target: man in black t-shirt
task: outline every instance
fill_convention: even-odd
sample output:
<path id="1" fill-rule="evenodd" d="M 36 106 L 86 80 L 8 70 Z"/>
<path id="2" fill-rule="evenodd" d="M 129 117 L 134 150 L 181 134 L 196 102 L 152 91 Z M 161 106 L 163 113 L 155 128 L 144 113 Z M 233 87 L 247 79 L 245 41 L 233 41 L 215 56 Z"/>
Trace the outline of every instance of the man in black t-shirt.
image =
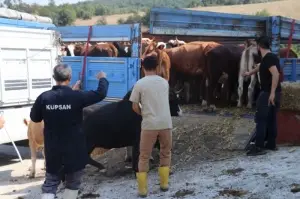
<path id="1" fill-rule="evenodd" d="M 255 146 L 251 147 L 247 154 L 247 155 L 252 156 L 257 155 L 261 155 L 266 153 L 265 149 L 273 150 L 277 150 L 276 144 L 277 130 L 277 114 L 280 104 L 280 99 L 281 85 L 279 80 L 280 62 L 277 56 L 270 51 L 270 39 L 264 36 L 257 39 L 258 51 L 262 58 L 261 64 L 251 71 L 244 74 L 246 76 L 259 72 L 260 78 L 261 87 L 261 91 L 256 103 L 257 109 L 255 116 L 256 128 Z M 265 144 L 266 131 L 267 133 L 267 144 Z"/>

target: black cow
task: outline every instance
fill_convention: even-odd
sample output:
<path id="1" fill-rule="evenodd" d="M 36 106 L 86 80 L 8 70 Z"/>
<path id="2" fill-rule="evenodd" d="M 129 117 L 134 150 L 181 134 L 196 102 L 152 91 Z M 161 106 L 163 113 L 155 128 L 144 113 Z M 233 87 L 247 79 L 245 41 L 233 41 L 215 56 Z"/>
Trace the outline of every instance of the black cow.
<path id="1" fill-rule="evenodd" d="M 118 52 L 118 57 L 131 57 L 131 48 L 128 47 L 128 52 L 126 52 L 125 47 L 117 42 L 113 42 L 113 45 L 117 48 Z"/>
<path id="2" fill-rule="evenodd" d="M 139 148 L 141 128 L 142 117 L 134 112 L 132 109 L 132 103 L 129 99 L 131 94 L 130 90 L 124 97 L 121 101 L 100 106 L 94 107 L 96 108 L 85 109 L 84 117 L 83 122 L 83 130 L 86 135 L 87 145 L 89 155 L 97 147 L 103 148 L 105 149 L 120 148 L 129 146 L 133 146 L 132 155 L 132 166 L 135 172 L 139 171 L 138 170 L 138 164 Z M 170 90 L 170 111 L 172 116 L 179 116 L 181 111 L 178 104 L 178 95 L 172 90 Z M 89 164 L 96 167 L 100 169 L 104 169 L 103 165 L 94 160 L 89 156 Z"/>

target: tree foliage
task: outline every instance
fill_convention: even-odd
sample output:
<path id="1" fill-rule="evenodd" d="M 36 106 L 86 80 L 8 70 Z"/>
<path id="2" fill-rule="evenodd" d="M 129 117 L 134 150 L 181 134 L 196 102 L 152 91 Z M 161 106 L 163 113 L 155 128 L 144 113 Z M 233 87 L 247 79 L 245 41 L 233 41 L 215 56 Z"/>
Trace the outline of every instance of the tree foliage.
<path id="1" fill-rule="evenodd" d="M 79 2 L 75 4 L 65 4 L 57 5 L 54 0 L 49 0 L 49 4 L 44 6 L 36 4 L 29 4 L 25 3 L 21 0 L 4 0 L 0 5 L 0 7 L 5 7 L 17 10 L 23 12 L 44 16 L 51 17 L 55 24 L 60 26 L 69 25 L 73 23 L 76 18 L 89 19 L 94 16 L 102 16 L 110 14 L 133 13 L 128 19 L 120 19 L 118 23 L 141 22 L 146 25 L 149 24 L 149 9 L 152 7 L 160 7 L 181 8 L 202 6 L 223 5 L 246 4 L 264 2 L 273 1 L 277 0 L 142 0 L 92 0 Z M 146 16 L 142 16 L 136 13 L 138 11 L 142 11 L 146 12 Z"/>

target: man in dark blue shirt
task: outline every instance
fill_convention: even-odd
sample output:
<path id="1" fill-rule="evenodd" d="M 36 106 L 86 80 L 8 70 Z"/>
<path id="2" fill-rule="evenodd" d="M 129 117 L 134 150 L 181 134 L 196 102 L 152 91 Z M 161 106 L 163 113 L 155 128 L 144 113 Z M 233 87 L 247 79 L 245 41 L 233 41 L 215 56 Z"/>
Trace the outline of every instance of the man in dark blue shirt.
<path id="1" fill-rule="evenodd" d="M 57 189 L 62 179 L 63 175 L 65 175 L 66 185 L 66 189 L 63 196 L 64 199 L 75 199 L 77 198 L 81 177 L 86 164 L 87 164 L 88 153 L 86 147 L 85 136 L 82 130 L 82 117 L 83 108 L 103 100 L 106 96 L 109 84 L 105 77 L 107 76 L 102 72 L 98 73 L 97 77 L 99 81 L 97 90 L 93 91 L 76 91 L 69 87 L 72 71 L 70 66 L 62 64 L 55 67 L 53 77 L 55 80 L 57 85 L 50 90 L 45 92 L 38 96 L 31 110 L 30 117 L 33 122 L 39 122 L 44 121 L 44 141 L 45 151 L 46 173 L 46 178 L 42 188 L 42 199 L 54 199 L 56 194 Z"/>
<path id="2" fill-rule="evenodd" d="M 277 150 L 276 144 L 277 130 L 277 113 L 280 106 L 281 85 L 279 80 L 280 64 L 279 58 L 275 54 L 271 53 L 270 48 L 270 38 L 263 36 L 257 39 L 258 53 L 261 54 L 262 60 L 259 66 L 251 71 L 244 74 L 246 76 L 259 72 L 260 78 L 261 87 L 261 91 L 259 96 L 257 100 L 257 109 L 255 117 L 256 125 L 256 129 L 255 146 L 251 147 L 247 154 L 247 155 L 251 156 L 256 155 L 261 155 L 266 153 L 265 149 L 273 150 Z M 265 144 L 266 131 L 267 133 L 267 144 Z"/>

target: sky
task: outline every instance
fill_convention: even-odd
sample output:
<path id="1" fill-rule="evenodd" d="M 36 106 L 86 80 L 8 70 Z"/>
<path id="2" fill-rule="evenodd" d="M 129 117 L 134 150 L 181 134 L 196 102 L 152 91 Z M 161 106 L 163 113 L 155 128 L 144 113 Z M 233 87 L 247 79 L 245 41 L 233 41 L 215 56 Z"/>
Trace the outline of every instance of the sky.
<path id="1" fill-rule="evenodd" d="M 37 3 L 43 5 L 48 4 L 49 0 L 22 0 L 23 2 L 31 4 L 32 3 Z M 76 3 L 80 1 L 85 1 L 83 0 L 55 0 L 56 4 L 58 5 L 64 3 Z"/>

